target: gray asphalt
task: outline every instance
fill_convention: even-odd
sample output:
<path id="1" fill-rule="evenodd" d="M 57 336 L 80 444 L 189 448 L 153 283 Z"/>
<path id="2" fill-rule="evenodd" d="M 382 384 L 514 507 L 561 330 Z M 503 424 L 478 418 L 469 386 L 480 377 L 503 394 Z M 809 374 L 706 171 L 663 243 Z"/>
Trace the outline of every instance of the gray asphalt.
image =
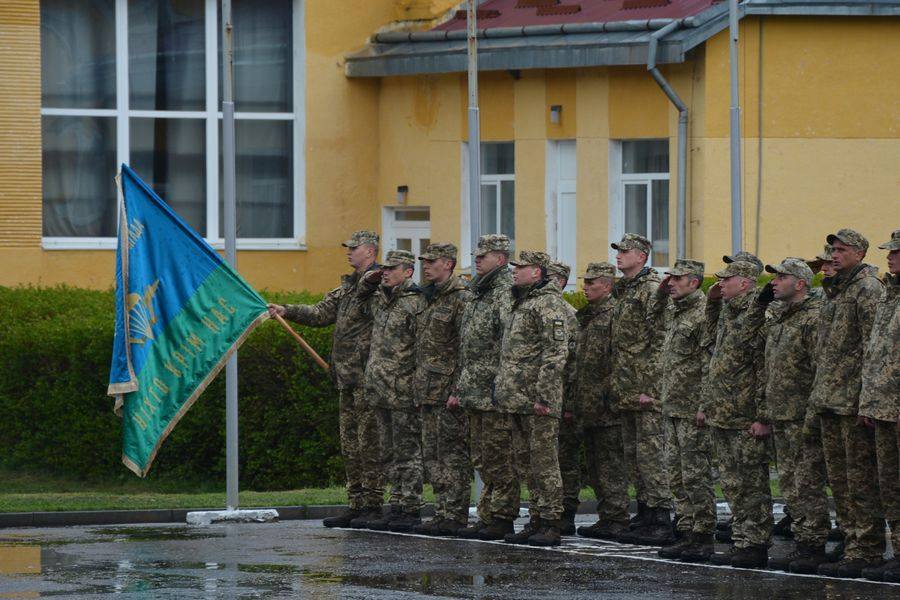
<path id="1" fill-rule="evenodd" d="M 499 599 L 600 598 L 714 598 L 718 599 L 769 598 L 776 599 L 859 598 L 900 599 L 900 585 L 883 584 L 684 564 L 656 559 L 655 549 L 566 537 L 563 546 L 553 549 L 514 547 L 505 544 L 363 531 L 326 529 L 317 521 L 291 521 L 271 524 L 227 524 L 199 527 L 172 525 L 68 527 L 0 530 L 0 598 L 56 596 L 67 598 L 89 597 L 178 598 L 495 598 Z M 773 552 L 788 551 L 788 545 L 780 541 Z M 587 515 L 579 520 L 589 524 Z"/>

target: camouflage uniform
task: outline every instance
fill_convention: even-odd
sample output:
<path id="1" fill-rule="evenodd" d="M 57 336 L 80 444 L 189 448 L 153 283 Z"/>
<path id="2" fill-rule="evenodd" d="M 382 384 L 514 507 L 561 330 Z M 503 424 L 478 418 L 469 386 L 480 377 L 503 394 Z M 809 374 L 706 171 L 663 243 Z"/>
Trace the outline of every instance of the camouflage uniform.
<path id="1" fill-rule="evenodd" d="M 798 542 L 815 547 L 824 547 L 830 526 L 826 490 L 827 480 L 821 442 L 818 436 L 812 437 L 803 435 L 803 426 L 809 407 L 808 402 L 816 367 L 816 337 L 822 301 L 810 293 L 802 301 L 788 304 L 766 324 L 766 340 L 763 385 L 760 389 L 760 416 L 763 422 L 773 425 L 780 488 L 789 507 L 792 520 L 792 530 Z M 789 258 L 779 265 L 766 265 L 766 272 L 790 275 L 811 284 L 813 273 L 802 259 Z"/>
<path id="2" fill-rule="evenodd" d="M 875 312 L 884 291 L 875 267 L 862 263 L 832 278 L 826 291 L 830 295 L 822 310 L 817 342 L 817 367 L 810 401 L 820 414 L 822 440 L 829 482 L 832 489 L 838 521 L 845 532 L 846 559 L 880 560 L 884 552 L 883 517 L 878 488 L 874 432 L 857 424 L 863 356 L 875 318 Z M 851 246 L 867 250 L 869 242 L 854 230 L 843 229 L 827 237 L 830 245 L 836 238 Z"/>
<path id="3" fill-rule="evenodd" d="M 897 426 L 900 421 L 900 331 L 900 277 L 896 274 L 887 274 L 884 279 L 887 289 L 877 308 L 871 336 L 866 351 L 863 369 L 859 409 L 861 415 L 875 420 L 875 440 L 881 498 L 886 518 L 890 524 L 892 545 L 896 559 L 900 553 L 900 471 L 900 434 Z M 882 249 L 893 250 L 900 249 L 900 230 L 895 230 L 890 241 L 878 247 Z"/>
<path id="4" fill-rule="evenodd" d="M 391 485 L 390 505 L 401 507 L 404 512 L 415 513 L 421 509 L 423 480 L 420 415 L 414 405 L 413 380 L 416 367 L 415 351 L 418 319 L 425 308 L 425 299 L 411 278 L 391 289 L 379 286 L 376 297 L 370 353 L 365 375 L 366 394 L 375 405 L 379 423 L 381 460 Z M 406 251 L 390 251 L 385 261 L 385 267 L 400 264 L 413 266 L 414 256 Z"/>
<path id="5" fill-rule="evenodd" d="M 576 356 L 573 398 L 585 445 L 586 468 L 588 483 L 595 492 L 599 521 L 627 525 L 629 503 L 626 473 L 622 468 L 624 456 L 620 415 L 614 406 L 611 390 L 612 360 L 612 335 L 615 301 L 611 294 L 578 310 L 576 315 L 579 323 L 579 330 L 576 342 Z M 607 278 L 615 279 L 615 266 L 605 263 L 590 263 L 583 279 Z"/>
<path id="6" fill-rule="evenodd" d="M 532 496 L 530 511 L 533 520 L 540 519 L 545 522 L 558 522 L 562 512 L 562 486 L 558 458 L 559 419 L 561 415 L 566 361 L 568 356 L 567 311 L 556 284 L 545 280 L 537 284 L 513 288 L 513 305 L 504 329 L 501 346 L 500 367 L 496 380 L 496 397 L 498 410 L 516 415 L 515 420 L 519 430 L 528 440 L 530 467 L 529 486 Z M 521 251 L 518 264 L 547 266 L 550 258 L 543 252 Z M 535 416 L 533 405 L 537 402 L 549 408 L 548 416 Z"/>
<path id="7" fill-rule="evenodd" d="M 638 501 L 653 509 L 669 509 L 671 505 L 665 462 L 665 447 L 663 421 L 658 403 L 647 409 L 641 409 L 638 396 L 642 393 L 656 399 L 658 381 L 657 366 L 659 349 L 662 345 L 662 330 L 653 325 L 651 311 L 651 303 L 660 281 L 658 274 L 645 266 L 634 278 L 623 278 L 616 282 L 613 292 L 616 301 L 613 332 L 613 365 L 612 384 L 622 418 L 627 468 L 636 489 Z M 650 241 L 638 234 L 625 234 L 620 242 L 611 245 L 615 250 L 638 248 L 650 254 Z"/>
<path id="8" fill-rule="evenodd" d="M 484 484 L 478 503 L 478 517 L 483 523 L 490 524 L 496 519 L 512 521 L 519 516 L 520 490 L 513 463 L 513 419 L 511 413 L 498 411 L 495 393 L 495 379 L 500 365 L 500 344 L 505 320 L 510 312 L 512 279 L 507 266 L 501 266 L 488 273 L 473 280 L 469 286 L 474 297 L 465 306 L 461 320 L 459 360 L 460 370 L 456 393 L 470 417 L 470 449 L 473 466 L 480 474 Z M 491 251 L 509 252 L 510 240 L 503 234 L 481 236 L 475 255 L 483 255 Z"/>
<path id="9" fill-rule="evenodd" d="M 772 520 L 767 443 L 748 434 L 751 424 L 761 418 L 758 403 L 758 389 L 763 384 L 764 342 L 763 331 L 765 307 L 757 301 L 758 291 L 751 290 L 724 303 L 718 299 L 708 299 L 706 307 L 706 338 L 703 343 L 711 357 L 703 376 L 702 408 L 712 429 L 713 439 L 718 457 L 721 488 L 733 512 L 733 539 L 735 548 L 741 549 L 753 546 L 768 546 L 771 538 Z M 755 281 L 762 269 L 757 263 L 737 259 L 715 275 L 720 278 L 743 276 Z M 709 336 L 713 330 L 716 337 Z"/>
<path id="10" fill-rule="evenodd" d="M 286 305 L 284 318 L 306 326 L 319 327 L 334 325 L 332 351 L 330 360 L 332 377 L 339 394 L 339 423 L 342 455 L 344 460 L 349 506 L 355 510 L 380 508 L 383 500 L 383 474 L 377 454 L 367 450 L 378 445 L 378 429 L 374 411 L 365 394 L 364 385 L 365 366 L 368 359 L 372 325 L 372 313 L 373 287 L 367 285 L 358 273 L 342 276 L 341 285 L 327 293 L 321 301 L 314 305 Z M 358 231 L 342 245 L 349 247 L 370 244 L 378 246 L 378 235 L 369 231 Z"/>
<path id="11" fill-rule="evenodd" d="M 698 289 L 687 296 L 671 301 L 668 295 L 658 291 L 654 300 L 654 310 L 658 326 L 666 332 L 660 356 L 660 400 L 665 425 L 669 484 L 675 500 L 675 510 L 678 520 L 675 526 L 679 532 L 712 535 L 717 521 L 711 462 L 711 443 L 708 428 L 696 426 L 696 416 L 700 403 L 703 369 L 709 356 L 701 348 L 706 301 L 702 291 Z M 702 279 L 705 265 L 701 262 L 679 258 L 670 272 L 672 276 L 695 275 Z"/>
<path id="12" fill-rule="evenodd" d="M 567 361 L 562 413 L 572 415 L 569 419 L 563 419 L 560 423 L 559 446 L 559 458 L 563 490 L 563 510 L 573 516 L 580 505 L 579 496 L 582 484 L 581 479 L 581 426 L 576 414 L 573 380 L 574 376 L 576 344 L 579 328 L 575 308 L 565 301 L 565 307 L 568 313 L 567 326 L 569 341 L 569 356 Z M 550 263 L 548 274 L 568 281 L 571 268 L 563 263 L 554 261 Z"/>
<path id="13" fill-rule="evenodd" d="M 428 285 L 422 290 L 428 305 L 419 317 L 416 353 L 417 366 L 413 384 L 416 404 L 420 409 L 422 421 L 424 480 L 432 484 L 435 496 L 435 518 L 465 523 L 467 519 L 470 494 L 471 474 L 468 446 L 468 421 L 463 409 L 447 409 L 446 402 L 452 391 L 457 371 L 460 321 L 466 304 L 470 297 L 465 285 L 458 277 L 451 275 L 445 282 Z M 419 260 L 443 258 L 456 259 L 457 250 L 453 244 L 430 244 Z"/>

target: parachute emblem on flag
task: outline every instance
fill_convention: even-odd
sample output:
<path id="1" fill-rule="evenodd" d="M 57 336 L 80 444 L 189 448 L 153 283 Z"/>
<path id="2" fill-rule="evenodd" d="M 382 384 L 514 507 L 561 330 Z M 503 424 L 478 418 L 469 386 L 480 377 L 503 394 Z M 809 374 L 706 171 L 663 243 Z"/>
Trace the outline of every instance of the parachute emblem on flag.
<path id="1" fill-rule="evenodd" d="M 132 293 L 128 294 L 126 300 L 130 318 L 129 323 L 129 343 L 144 344 L 146 340 L 154 340 L 153 326 L 157 323 L 157 317 L 153 303 L 159 283 L 159 278 L 150 285 L 146 286 L 143 294 Z M 135 337 L 136 333 L 144 337 Z"/>

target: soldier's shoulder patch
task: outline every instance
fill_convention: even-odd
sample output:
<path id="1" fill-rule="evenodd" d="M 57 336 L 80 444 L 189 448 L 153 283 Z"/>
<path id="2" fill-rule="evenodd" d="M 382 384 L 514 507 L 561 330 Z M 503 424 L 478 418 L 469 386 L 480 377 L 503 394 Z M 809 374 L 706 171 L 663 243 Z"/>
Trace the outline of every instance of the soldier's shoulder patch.
<path id="1" fill-rule="evenodd" d="M 560 319 L 554 319 L 552 325 L 553 323 L 553 338 L 558 341 L 566 340 L 565 331 L 565 324 L 564 320 Z"/>

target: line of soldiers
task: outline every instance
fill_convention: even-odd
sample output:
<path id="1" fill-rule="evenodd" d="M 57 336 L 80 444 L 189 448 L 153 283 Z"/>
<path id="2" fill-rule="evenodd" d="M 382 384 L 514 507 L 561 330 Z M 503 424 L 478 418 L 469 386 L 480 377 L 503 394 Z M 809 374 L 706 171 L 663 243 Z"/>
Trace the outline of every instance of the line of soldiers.
<path id="1" fill-rule="evenodd" d="M 842 229 L 826 238 L 825 252 L 810 261 L 792 257 L 768 266 L 746 251 L 727 257 L 707 295 L 701 289 L 705 264 L 681 258 L 663 279 L 647 265 L 652 243 L 642 235 L 627 234 L 613 246 L 617 264 L 591 262 L 581 277 L 587 304 L 576 312 L 561 295 L 571 271 L 542 252 L 523 250 L 510 261 L 510 239 L 498 234 L 482 236 L 474 253 L 476 277 L 467 284 L 454 274 L 458 249 L 451 244 L 431 244 L 420 257 L 426 286 L 413 282 L 415 255 L 394 249 L 377 265 L 378 235 L 360 230 L 344 243 L 353 273 L 315 305 L 270 306 L 270 311 L 307 326 L 334 325 L 333 373 L 340 400 L 340 429 L 350 508 L 324 525 L 496 540 L 539 546 L 559 545 L 561 535 L 574 535 L 584 454 L 587 483 L 597 496 L 597 523 L 576 529 L 586 537 L 662 546 L 659 555 L 680 560 L 900 582 L 900 560 L 884 561 L 886 519 L 894 549 L 900 549 L 900 310 L 900 229 L 880 248 L 888 251 L 889 274 L 882 281 L 864 260 L 869 242 L 855 230 Z M 773 438 L 781 490 L 791 513 L 779 526 L 790 529 L 797 542 L 791 554 L 769 560 L 773 526 L 769 463 Z M 715 554 L 714 464 L 733 517 L 730 551 Z M 845 537 L 841 551 L 825 554 L 830 527 L 826 485 L 832 489 L 837 518 Z M 467 523 L 472 470 L 484 480 L 475 523 Z M 422 487 L 426 481 L 435 488 L 435 518 L 421 522 Z M 516 533 L 522 482 L 530 490 L 529 523 Z M 638 513 L 629 519 L 629 482 L 636 490 Z M 775 277 L 760 290 L 756 282 L 764 269 Z M 390 483 L 389 512 L 381 508 L 386 483 Z M 824 273 L 822 289 L 811 287 L 815 272 Z"/>

